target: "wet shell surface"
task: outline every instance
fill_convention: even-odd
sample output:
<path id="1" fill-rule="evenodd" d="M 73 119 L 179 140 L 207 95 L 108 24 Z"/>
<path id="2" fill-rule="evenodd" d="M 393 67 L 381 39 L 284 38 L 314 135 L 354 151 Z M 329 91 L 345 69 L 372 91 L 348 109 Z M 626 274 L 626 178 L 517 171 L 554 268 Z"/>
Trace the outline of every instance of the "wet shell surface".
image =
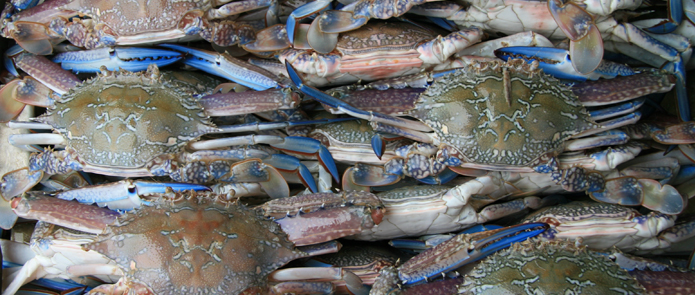
<path id="1" fill-rule="evenodd" d="M 296 250 L 285 234 L 275 222 L 259 216 L 244 206 L 220 200 L 213 195 L 201 194 L 187 195 L 177 194 L 173 199 L 161 198 L 151 206 L 146 206 L 123 215 L 91 244 L 87 245 L 86 249 L 95 250 L 114 260 L 124 272 L 125 280 L 129 287 L 147 286 L 156 294 L 208 294 L 215 293 L 238 294 L 249 287 L 266 285 L 268 274 L 294 259 L 306 256 L 304 252 Z"/>
<path id="2" fill-rule="evenodd" d="M 516 243 L 512 247 L 499 251 L 483 261 L 472 270 L 465 278 L 459 289 L 459 294 L 643 294 L 647 292 L 629 273 L 607 257 L 565 241 L 528 241 L 521 243 Z"/>

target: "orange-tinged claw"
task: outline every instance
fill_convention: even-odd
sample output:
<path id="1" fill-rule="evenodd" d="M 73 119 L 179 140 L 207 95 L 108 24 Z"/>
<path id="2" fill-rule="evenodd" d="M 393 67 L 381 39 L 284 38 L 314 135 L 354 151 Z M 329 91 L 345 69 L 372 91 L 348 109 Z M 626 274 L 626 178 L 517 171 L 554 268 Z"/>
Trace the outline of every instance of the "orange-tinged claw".
<path id="1" fill-rule="evenodd" d="M 54 106 L 54 101 L 52 97 L 53 91 L 49 88 L 30 76 L 27 76 L 20 81 L 13 93 L 13 98 L 18 101 L 26 104 L 40 107 L 49 108 Z"/>
<path id="2" fill-rule="evenodd" d="M 24 108 L 25 104 L 14 99 L 16 95 L 18 84 L 22 81 L 17 79 L 10 82 L 3 86 L 0 90 L 0 122 L 4 123 L 9 121 L 13 119 L 19 115 Z"/>
<path id="3" fill-rule="evenodd" d="M 651 210 L 667 214 L 680 214 L 685 209 L 687 202 L 685 198 L 679 193 L 677 189 L 670 185 L 662 185 L 658 181 L 651 179 L 639 179 L 639 183 L 642 185 L 642 189 L 644 192 L 644 199 L 641 205 Z"/>
<path id="4" fill-rule="evenodd" d="M 659 143 L 672 145 L 673 144 L 690 144 L 695 143 L 695 121 L 690 121 L 667 127 L 663 130 L 659 130 L 652 133 L 652 138 Z"/>
<path id="5" fill-rule="evenodd" d="M 329 10 L 320 15 L 317 21 L 314 21 L 314 23 L 318 23 L 320 28 L 321 32 L 330 33 L 339 33 L 346 32 L 357 29 L 367 23 L 367 18 L 359 16 L 355 17 L 353 12 L 348 11 L 334 10 Z"/>
<path id="6" fill-rule="evenodd" d="M 23 48 L 30 53 L 41 55 L 49 55 L 53 53 L 53 45 L 49 39 L 48 29 L 45 24 L 19 21 L 14 23 L 14 29 L 10 36 Z"/>
<path id="7" fill-rule="evenodd" d="M 1 178 L 0 195 L 5 201 L 9 201 L 13 197 L 22 194 L 40 182 L 43 176 L 43 171 L 38 171 L 30 172 L 28 168 L 24 167 L 7 173 Z"/>
<path id="8" fill-rule="evenodd" d="M 603 41 L 600 32 L 596 26 L 592 25 L 586 36 L 579 40 L 570 42 L 570 53 L 572 64 L 576 71 L 582 74 L 588 74 L 595 70 L 600 64 L 602 60 L 604 50 L 603 47 Z"/>
<path id="9" fill-rule="evenodd" d="M 331 52 L 337 47 L 339 33 L 326 33 L 322 32 L 319 28 L 318 22 L 313 22 L 310 26 L 306 34 L 307 41 L 312 48 L 319 53 L 323 54 L 327 54 Z"/>

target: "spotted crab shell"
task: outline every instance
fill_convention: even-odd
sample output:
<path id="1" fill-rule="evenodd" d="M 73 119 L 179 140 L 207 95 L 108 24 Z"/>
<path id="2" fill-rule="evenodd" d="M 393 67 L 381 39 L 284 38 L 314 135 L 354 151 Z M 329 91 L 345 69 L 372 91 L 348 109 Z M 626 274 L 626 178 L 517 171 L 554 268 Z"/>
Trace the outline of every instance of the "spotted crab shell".
<path id="1" fill-rule="evenodd" d="M 499 251 L 481 262 L 465 278 L 459 289 L 459 294 L 646 294 L 646 290 L 625 270 L 620 267 L 606 256 L 589 250 L 582 246 L 578 247 L 571 243 L 563 241 L 528 241 L 520 243 L 515 243 L 509 248 Z"/>
<path id="2" fill-rule="evenodd" d="M 192 94 L 200 92 L 195 85 L 176 79 L 173 73 L 160 73 L 156 66 L 152 66 L 148 71 L 137 73 L 125 71 L 104 71 L 99 76 L 84 82 L 63 95 L 55 107 L 35 120 L 51 125 L 68 140 L 66 149 L 83 161 L 91 165 L 127 168 L 136 168 L 144 166 L 147 162 L 159 155 L 178 152 L 184 145 L 202 135 L 217 129 L 210 121 L 196 101 L 192 98 Z"/>
<path id="3" fill-rule="evenodd" d="M 110 33 L 120 36 L 135 36 L 145 33 L 151 32 L 151 38 L 177 30 L 181 30 L 182 23 L 195 22 L 194 17 L 202 17 L 205 11 L 212 8 L 211 1 L 172 1 L 166 0 L 144 1 L 114 1 L 92 0 L 78 0 L 71 1 L 61 8 L 65 10 L 71 10 L 90 17 L 97 24 L 104 24 Z M 140 43 L 147 42 L 146 37 L 128 39 L 132 44 L 140 39 Z"/>
<path id="4" fill-rule="evenodd" d="M 548 160 L 561 152 L 567 139 L 585 130 L 600 127 L 591 120 L 588 113 L 577 98 L 568 87 L 522 60 L 516 59 L 506 63 L 499 61 L 475 64 L 469 68 L 461 69 L 436 80 L 420 97 L 414 109 L 407 114 L 423 121 L 433 129 L 439 144 L 453 147 L 460 153 L 459 157 L 467 163 L 481 164 L 490 167 L 533 167 Z"/>
<path id="5" fill-rule="evenodd" d="M 164 195 L 151 206 L 145 206 L 121 216 L 91 243 L 84 248 L 97 251 L 114 260 L 123 271 L 126 285 L 131 289 L 141 289 L 146 286 L 155 294 L 212 294 L 216 293 L 237 294 L 250 287 L 267 285 L 266 275 L 292 260 L 306 256 L 306 253 L 296 250 L 285 234 L 275 222 L 259 216 L 242 205 L 221 200 L 213 194 L 189 193 L 170 196 Z"/>

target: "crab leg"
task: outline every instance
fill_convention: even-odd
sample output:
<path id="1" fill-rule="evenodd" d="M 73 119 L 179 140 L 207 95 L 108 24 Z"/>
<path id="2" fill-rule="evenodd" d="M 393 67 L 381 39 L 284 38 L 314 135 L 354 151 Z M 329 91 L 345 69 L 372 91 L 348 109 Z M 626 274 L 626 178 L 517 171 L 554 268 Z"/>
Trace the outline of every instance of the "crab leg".
<path id="1" fill-rule="evenodd" d="M 82 73 L 99 72 L 101 66 L 105 66 L 110 71 L 121 69 L 135 72 L 146 70 L 150 64 L 154 63 L 159 67 L 165 66 L 173 63 L 183 58 L 182 53 L 175 51 L 152 48 L 122 47 L 110 48 L 103 48 L 81 51 L 59 53 L 53 57 L 52 61 L 61 64 L 62 68 L 64 69 Z"/>
<path id="2" fill-rule="evenodd" d="M 494 50 L 495 55 L 505 61 L 512 58 L 522 58 L 530 62 L 533 60 L 538 60 L 540 68 L 545 72 L 559 79 L 570 79 L 578 81 L 592 80 L 596 80 L 600 78 L 613 78 L 617 76 L 628 76 L 637 73 L 632 69 L 625 65 L 605 60 L 601 60 L 600 64 L 594 71 L 584 74 L 577 72 L 572 65 L 570 58 L 570 52 L 564 49 L 552 47 L 511 46 L 509 47 L 504 47 Z"/>
<path id="3" fill-rule="evenodd" d="M 17 117 L 22 111 L 26 104 L 43 107 L 52 107 L 55 103 L 53 91 L 33 78 L 28 76 L 22 79 L 15 79 L 4 85 L 0 90 L 0 122 L 4 122 L 9 121 Z"/>
<path id="4" fill-rule="evenodd" d="M 100 71 L 100 66 L 104 65 L 110 69 L 122 68 L 137 71 L 145 70 L 152 63 L 162 66 L 172 63 L 181 58 L 181 53 L 167 50 L 142 48 L 118 48 L 114 49 L 104 48 L 95 50 L 79 52 L 69 52 L 58 54 L 53 61 L 62 62 L 62 68 L 45 57 L 25 52 L 17 46 L 11 49 L 8 53 L 15 65 L 30 75 L 22 80 L 15 80 L 3 87 L 0 92 L 3 97 L 3 117 L 11 118 L 17 115 L 23 106 L 12 101 L 15 100 L 27 104 L 45 107 L 53 106 L 56 98 L 82 82 L 77 77 L 64 69 L 71 69 L 78 72 L 95 72 Z"/>
<path id="5" fill-rule="evenodd" d="M 288 235 L 290 240 L 297 245 L 308 245 L 356 234 L 380 224 L 384 213 L 383 205 L 377 197 L 370 193 L 354 191 L 341 194 L 326 193 L 312 194 L 274 200 L 258 207 L 267 216 L 287 216 L 275 220 Z"/>
<path id="6" fill-rule="evenodd" d="M 89 233 L 98 234 L 102 232 L 106 226 L 112 223 L 120 214 L 110 209 L 87 205 L 42 195 L 33 195 L 12 199 L 11 204 L 14 212 L 19 216 L 25 218 L 35 219 L 76 229 Z M 62 212 L 56 211 L 57 206 L 61 208 Z"/>
<path id="7" fill-rule="evenodd" d="M 58 65 L 50 61 L 46 57 L 25 52 L 21 52 L 18 54 L 11 57 L 15 64 L 15 65 L 57 93 L 62 95 L 83 81 L 81 80 L 71 73 L 63 69 Z"/>
<path id="8" fill-rule="evenodd" d="M 544 232 L 549 226 L 544 223 L 529 223 L 521 225 L 472 234 L 465 234 L 459 235 L 430 249 L 412 258 L 398 268 L 396 272 L 385 276 L 383 270 L 373 287 L 373 291 L 383 292 L 377 294 L 385 294 L 397 284 L 404 284 L 409 285 L 440 276 L 445 273 L 450 272 L 464 265 L 481 259 L 501 249 L 508 248 L 512 243 L 523 241 Z"/>
<path id="9" fill-rule="evenodd" d="M 2 29 L 2 36 L 14 39 L 21 46 L 34 54 L 45 55 L 51 54 L 53 50 L 53 42 L 59 42 L 65 39 L 56 33 L 43 23 L 45 20 L 64 17 L 66 19 L 77 15 L 78 12 L 60 9 L 61 7 L 72 1 L 70 0 L 59 0 L 55 1 L 49 1 L 38 6 L 33 7 L 26 10 L 21 13 L 21 19 L 10 23 Z"/>
<path id="10" fill-rule="evenodd" d="M 76 200 L 82 203 L 90 204 L 95 203 L 102 207 L 107 207 L 113 210 L 130 210 L 134 208 L 138 208 L 143 204 L 150 204 L 140 197 L 155 193 L 164 193 L 170 190 L 177 192 L 181 192 L 189 190 L 201 191 L 202 190 L 210 190 L 209 187 L 201 185 L 184 183 L 135 181 L 131 180 L 124 180 L 122 181 L 100 185 L 78 188 L 62 192 L 55 195 L 56 198 L 67 200 Z"/>
<path id="11" fill-rule="evenodd" d="M 305 137 L 289 136 L 285 137 L 265 135 L 248 135 L 250 136 L 223 138 L 221 139 L 208 140 L 195 142 L 189 145 L 191 149 L 198 150 L 209 149 L 237 145 L 243 145 L 264 143 L 269 144 L 273 147 L 286 151 L 304 155 L 313 155 L 317 157 L 324 168 L 329 171 L 335 180 L 338 181 L 338 171 L 332 157 L 325 146 L 315 139 Z M 306 175 L 306 173 L 300 172 L 301 175 Z M 290 165 L 290 163 L 285 161 L 286 165 Z M 306 168 L 297 167 L 302 170 Z M 307 178 L 302 181 L 308 181 Z M 281 159 L 275 159 L 278 161 Z"/>
<path id="12" fill-rule="evenodd" d="M 190 55 L 184 59 L 184 63 L 207 72 L 211 74 L 226 78 L 235 82 L 256 90 L 266 90 L 272 88 L 278 88 L 281 86 L 276 77 L 272 74 L 261 68 L 244 61 L 235 58 L 228 55 L 204 50 L 190 48 L 173 44 L 161 44 L 160 46 L 180 51 Z"/>
<path id="13" fill-rule="evenodd" d="M 662 21 L 658 24 L 648 28 L 644 28 L 644 30 L 651 33 L 664 34 L 673 32 L 679 25 L 683 21 L 684 7 L 683 0 L 668 0 L 668 18 Z M 684 2 L 688 2 L 687 0 Z"/>
<path id="14" fill-rule="evenodd" d="M 360 294 L 364 295 L 369 294 L 369 289 L 363 284 L 361 279 L 351 271 L 338 267 L 303 267 L 299 268 L 293 268 L 278 270 L 269 275 L 269 279 L 278 281 L 301 280 L 336 280 L 345 281 L 351 294 Z M 334 291 L 333 285 L 329 282 L 285 282 L 274 285 L 272 288 L 275 294 L 298 293 L 307 293 L 307 288 L 315 289 L 322 286 L 322 291 L 314 290 L 315 294 L 332 294 Z"/>
<path id="15" fill-rule="evenodd" d="M 381 122 L 393 125 L 401 126 L 419 131 L 431 131 L 431 128 L 424 124 L 419 122 L 393 117 L 374 112 L 366 112 L 334 98 L 311 86 L 305 85 L 296 71 L 290 63 L 286 63 L 287 71 L 296 87 L 306 94 L 316 99 L 321 102 L 348 114 L 354 117 L 376 122 Z"/>
<path id="16" fill-rule="evenodd" d="M 238 115 L 283 109 L 295 109 L 299 104 L 300 99 L 297 93 L 293 92 L 289 89 L 273 89 L 261 91 L 227 92 L 208 95 L 200 98 L 199 102 L 209 116 L 227 116 Z"/>

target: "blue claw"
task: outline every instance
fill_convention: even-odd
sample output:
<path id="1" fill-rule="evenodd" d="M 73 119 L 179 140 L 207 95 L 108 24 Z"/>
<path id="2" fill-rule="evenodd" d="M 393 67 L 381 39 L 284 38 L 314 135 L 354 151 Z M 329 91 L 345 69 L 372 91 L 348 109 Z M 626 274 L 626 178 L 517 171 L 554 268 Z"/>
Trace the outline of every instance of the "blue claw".
<path id="1" fill-rule="evenodd" d="M 682 0 L 668 0 L 669 6 L 669 18 L 658 24 L 649 28 L 644 28 L 644 30 L 651 33 L 660 34 L 664 34 L 671 33 L 679 26 L 683 19 L 683 5 Z"/>
<path id="2" fill-rule="evenodd" d="M 376 134 L 372 137 L 371 142 L 371 146 L 376 156 L 381 160 L 382 157 L 384 153 L 386 146 L 386 144 L 380 134 Z"/>
<path id="3" fill-rule="evenodd" d="M 60 63 L 63 69 L 70 70 L 74 72 L 90 73 L 99 72 L 102 65 L 107 67 L 107 69 L 113 71 L 119 68 L 134 72 L 146 70 L 149 65 L 153 63 L 160 67 L 171 64 L 179 60 L 183 57 L 182 53 L 175 51 L 161 49 L 129 47 L 120 47 L 116 48 L 102 48 L 90 50 L 66 52 L 58 54 L 52 59 L 53 62 Z"/>
<path id="4" fill-rule="evenodd" d="M 40 1 L 38 0 L 13 0 L 11 2 L 14 7 L 19 10 L 25 10 L 35 6 L 39 4 Z"/>
<path id="5" fill-rule="evenodd" d="M 431 128 L 424 124 L 418 121 L 413 121 L 391 116 L 376 112 L 361 110 L 341 100 L 327 94 L 314 87 L 303 84 L 302 79 L 294 68 L 290 63 L 286 62 L 286 69 L 291 80 L 295 85 L 299 91 L 330 107 L 335 108 L 351 116 L 362 119 L 387 124 L 393 126 L 398 126 L 401 128 L 407 128 L 418 131 L 431 131 Z"/>
<path id="6" fill-rule="evenodd" d="M 512 243 L 520 242 L 544 232 L 549 226 L 544 223 L 528 223 L 484 232 L 467 235 L 459 235 L 424 252 L 408 261 L 399 268 L 399 278 L 405 284 L 413 284 L 454 270 L 466 264 L 477 261 L 501 249 L 509 247 Z M 437 261 L 446 261 L 448 265 L 440 265 L 432 264 L 433 255 L 437 255 Z M 470 245 L 464 245 L 465 242 L 470 242 Z"/>
<path id="7" fill-rule="evenodd" d="M 687 122 L 691 120 L 689 101 L 688 97 L 685 83 L 686 79 L 685 74 L 685 66 L 683 61 L 680 58 L 677 62 L 673 63 L 674 62 L 667 64 L 667 70 L 674 73 L 676 80 L 676 85 L 675 85 L 678 110 L 680 119 L 684 122 Z"/>
<path id="8" fill-rule="evenodd" d="M 263 159 L 263 162 L 270 165 L 279 170 L 284 171 L 291 172 L 296 171 L 302 183 L 311 190 L 312 193 L 317 193 L 318 189 L 315 181 L 311 173 L 307 167 L 303 164 L 295 157 L 289 155 L 279 154 L 274 154 L 269 158 Z"/>
<path id="9" fill-rule="evenodd" d="M 452 180 L 458 176 L 459 176 L 459 174 L 449 169 L 446 169 L 439 174 L 435 176 L 430 176 L 423 178 L 417 180 L 421 182 L 423 182 L 422 183 L 434 185 L 439 184 L 444 184 Z"/>
<path id="10" fill-rule="evenodd" d="M 274 88 L 280 88 L 277 77 L 261 68 L 249 63 L 224 54 L 219 54 L 215 52 L 191 48 L 174 44 L 160 44 L 159 46 L 176 50 L 187 54 L 188 56 L 183 60 L 185 64 L 217 76 L 225 78 L 258 91 Z"/>
<path id="11" fill-rule="evenodd" d="M 321 144 L 318 140 L 306 137 L 294 136 L 288 136 L 283 143 L 277 144 L 271 144 L 273 147 L 291 152 L 312 155 L 316 155 L 320 163 L 332 176 L 337 183 L 339 183 L 339 174 L 335 163 L 332 156 L 325 146 Z"/>
<path id="12" fill-rule="evenodd" d="M 55 197 L 66 200 L 76 200 L 80 202 L 89 204 L 96 203 L 101 206 L 105 206 L 111 209 L 129 210 L 138 207 L 143 203 L 149 203 L 143 200 L 139 197 L 155 193 L 164 193 L 169 189 L 176 191 L 197 190 L 195 191 L 210 190 L 209 187 L 203 185 L 182 183 L 150 182 L 140 181 L 124 180 L 118 182 L 100 185 L 85 187 L 59 193 Z"/>
<path id="13" fill-rule="evenodd" d="M 548 47 L 529 47 L 517 46 L 515 47 L 506 47 L 495 50 L 495 55 L 503 60 L 507 60 L 511 58 L 521 58 L 527 60 L 529 63 L 534 60 L 537 60 L 541 69 L 545 72 L 559 79 L 566 79 L 578 81 L 592 80 L 596 80 L 600 78 L 613 78 L 617 76 L 627 76 L 635 74 L 635 71 L 625 65 L 604 60 L 601 63 L 598 68 L 589 74 L 583 75 L 577 72 L 572 65 L 568 51 L 563 49 Z"/>
<path id="14" fill-rule="evenodd" d="M 293 10 L 287 20 L 286 27 L 288 39 L 290 44 L 294 44 L 294 36 L 296 32 L 297 25 L 297 21 L 303 19 L 331 8 L 331 1 L 326 1 L 323 0 L 319 1 L 311 1 Z"/>

